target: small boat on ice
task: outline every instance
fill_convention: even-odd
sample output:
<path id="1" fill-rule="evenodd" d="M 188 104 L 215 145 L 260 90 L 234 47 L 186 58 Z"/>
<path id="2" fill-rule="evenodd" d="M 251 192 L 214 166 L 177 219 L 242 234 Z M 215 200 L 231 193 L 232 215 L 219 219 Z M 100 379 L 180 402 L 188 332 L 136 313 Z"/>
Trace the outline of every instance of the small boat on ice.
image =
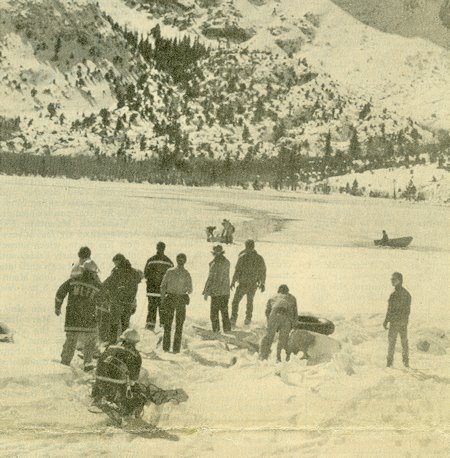
<path id="1" fill-rule="evenodd" d="M 374 240 L 374 244 L 377 246 L 386 246 L 394 248 L 405 248 L 410 245 L 413 239 L 413 237 L 400 237 L 402 238 L 397 238 L 385 240 L 380 239 L 378 240 Z"/>

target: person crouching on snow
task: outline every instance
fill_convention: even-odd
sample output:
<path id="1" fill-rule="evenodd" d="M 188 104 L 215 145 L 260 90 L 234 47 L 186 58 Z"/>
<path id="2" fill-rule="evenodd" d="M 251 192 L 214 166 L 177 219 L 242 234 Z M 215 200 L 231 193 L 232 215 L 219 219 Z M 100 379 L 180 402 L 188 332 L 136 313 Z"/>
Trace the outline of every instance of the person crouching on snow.
<path id="1" fill-rule="evenodd" d="M 260 349 L 260 359 L 264 360 L 268 358 L 274 338 L 276 333 L 279 332 L 277 351 L 277 361 L 281 362 L 281 351 L 284 349 L 287 353 L 287 348 L 290 332 L 294 325 L 298 319 L 298 313 L 296 297 L 289 293 L 289 289 L 287 285 L 281 285 L 278 289 L 278 293 L 267 302 L 266 315 L 268 321 L 267 332 L 261 342 Z"/>
<path id="2" fill-rule="evenodd" d="M 84 370 L 87 371 L 94 369 L 92 362 L 93 355 L 96 348 L 97 331 L 96 312 L 96 296 L 101 286 L 101 284 L 93 273 L 86 270 L 76 278 L 71 278 L 63 283 L 59 288 L 56 294 L 55 301 L 55 314 L 60 317 L 62 305 L 66 296 L 68 295 L 64 329 L 66 334 L 66 338 L 61 355 L 61 363 L 65 365 L 69 366 L 73 358 L 77 346 L 78 340 L 84 343 L 83 348 Z"/>
<path id="3" fill-rule="evenodd" d="M 146 404 L 150 402 L 159 405 L 170 401 L 181 402 L 185 401 L 189 398 L 183 389 L 171 390 L 163 390 L 152 384 L 143 384 L 138 382 L 141 369 L 142 360 L 139 352 L 136 348 L 136 344 L 141 340 L 137 331 L 133 329 L 126 329 L 120 337 L 120 343 L 107 347 L 100 357 L 97 364 L 95 383 L 92 390 L 93 406 L 99 408 L 121 423 L 125 417 L 140 417 Z"/>

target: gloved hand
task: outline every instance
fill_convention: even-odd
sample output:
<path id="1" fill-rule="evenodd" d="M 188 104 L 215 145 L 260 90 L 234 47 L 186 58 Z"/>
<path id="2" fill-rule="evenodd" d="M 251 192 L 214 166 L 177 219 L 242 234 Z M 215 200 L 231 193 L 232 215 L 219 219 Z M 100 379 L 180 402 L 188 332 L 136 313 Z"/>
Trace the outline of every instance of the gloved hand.
<path id="1" fill-rule="evenodd" d="M 207 294 L 203 294 L 203 297 L 206 302 L 208 298 L 208 295 Z"/>
<path id="2" fill-rule="evenodd" d="M 387 330 L 388 328 L 388 323 L 385 321 L 383 324 L 384 329 Z"/>
<path id="3" fill-rule="evenodd" d="M 60 316 L 61 314 L 61 310 L 57 308 L 55 308 L 55 314 L 56 316 Z"/>
<path id="4" fill-rule="evenodd" d="M 261 292 L 264 292 L 265 290 L 265 285 L 264 284 L 260 284 L 260 286 L 259 287 Z"/>

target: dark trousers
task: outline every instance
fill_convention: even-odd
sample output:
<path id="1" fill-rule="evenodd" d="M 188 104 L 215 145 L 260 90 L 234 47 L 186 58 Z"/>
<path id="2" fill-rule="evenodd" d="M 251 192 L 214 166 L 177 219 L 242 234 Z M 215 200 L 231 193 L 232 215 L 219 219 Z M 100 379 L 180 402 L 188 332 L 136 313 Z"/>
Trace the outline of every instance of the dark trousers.
<path id="1" fill-rule="evenodd" d="M 257 288 L 257 284 L 249 285 L 243 285 L 239 284 L 236 289 L 232 303 L 232 307 L 231 322 L 236 323 L 238 315 L 239 308 L 239 304 L 243 297 L 247 295 L 246 320 L 251 320 L 253 311 L 253 302 L 254 298 Z"/>
<path id="2" fill-rule="evenodd" d="M 146 327 L 153 330 L 155 328 L 157 321 L 157 316 L 159 311 L 159 319 L 161 325 L 161 308 L 160 310 L 161 302 L 161 297 L 157 296 L 148 296 L 148 312 L 146 322 Z"/>
<path id="3" fill-rule="evenodd" d="M 132 310 L 128 307 L 122 307 L 120 311 L 119 310 L 120 315 L 114 314 L 110 315 L 109 328 L 108 338 L 107 340 L 109 344 L 115 344 L 122 332 L 123 332 L 129 327 L 131 315 L 133 314 Z"/>
<path id="4" fill-rule="evenodd" d="M 211 296 L 211 302 L 210 317 L 212 325 L 212 329 L 215 333 L 220 331 L 219 313 L 221 314 L 223 331 L 228 333 L 231 329 L 231 325 L 228 310 L 228 306 L 229 296 Z"/>
<path id="5" fill-rule="evenodd" d="M 408 367 L 409 363 L 409 353 L 407 333 L 407 324 L 396 324 L 391 322 L 389 328 L 388 339 L 389 345 L 388 343 L 387 365 L 390 366 L 393 364 L 397 335 L 400 335 L 401 342 L 402 348 L 402 354 L 403 364 Z"/>
<path id="6" fill-rule="evenodd" d="M 271 347 L 276 334 L 278 332 L 277 360 L 281 362 L 281 352 L 284 348 L 287 354 L 287 349 L 290 331 L 291 331 L 291 320 L 283 313 L 272 312 L 268 320 L 267 334 L 263 338 L 260 345 L 260 359 L 267 359 L 270 353 Z"/>
<path id="7" fill-rule="evenodd" d="M 180 352 L 183 327 L 186 315 L 186 305 L 181 302 L 182 296 L 168 294 L 164 299 L 163 312 L 164 331 L 163 342 L 163 351 L 170 351 L 172 326 L 174 320 L 175 318 L 175 331 L 173 343 L 173 352 L 176 353 Z"/>

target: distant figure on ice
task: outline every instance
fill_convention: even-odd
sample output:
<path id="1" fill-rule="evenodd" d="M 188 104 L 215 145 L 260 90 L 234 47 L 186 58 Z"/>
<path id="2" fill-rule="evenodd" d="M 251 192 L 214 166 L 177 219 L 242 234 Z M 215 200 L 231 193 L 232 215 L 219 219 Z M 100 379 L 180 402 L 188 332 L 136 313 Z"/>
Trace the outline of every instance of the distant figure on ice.
<path id="1" fill-rule="evenodd" d="M 61 363 L 69 366 L 72 360 L 79 340 L 84 342 L 83 348 L 84 370 L 88 371 L 93 369 L 92 360 L 94 352 L 96 348 L 97 330 L 96 311 L 96 296 L 101 286 L 95 274 L 85 269 L 80 277 L 68 279 L 60 286 L 56 294 L 55 301 L 55 314 L 60 317 L 63 301 L 68 294 L 68 298 L 65 319 L 65 326 L 66 340 L 63 346 L 61 357 Z"/>
<path id="2" fill-rule="evenodd" d="M 70 276 L 72 278 L 79 278 L 83 273 L 86 270 L 92 273 L 93 276 L 100 282 L 99 276 L 98 278 L 99 269 L 97 265 L 91 258 L 91 251 L 89 247 L 85 246 L 79 249 L 78 253 L 79 261 L 73 264 L 72 269 Z"/>
<path id="3" fill-rule="evenodd" d="M 389 297 L 387 314 L 383 325 L 386 330 L 389 323 L 388 343 L 387 367 L 391 367 L 393 363 L 397 335 L 400 335 L 402 347 L 402 357 L 404 366 L 409 368 L 409 354 L 407 333 L 407 329 L 410 312 L 411 300 L 411 296 L 407 290 L 403 287 L 403 275 L 397 271 L 392 274 L 391 282 L 395 289 L 393 293 Z"/>
<path id="4" fill-rule="evenodd" d="M 237 282 L 238 284 L 232 303 L 231 325 L 235 326 L 237 321 L 240 302 L 245 294 L 247 298 L 245 325 L 249 325 L 251 323 L 253 311 L 253 301 L 258 286 L 263 293 L 265 289 L 266 271 L 266 266 L 263 257 L 256 252 L 255 247 L 255 243 L 252 239 L 245 242 L 245 249 L 239 255 L 231 285 L 232 290 Z"/>
<path id="5" fill-rule="evenodd" d="M 385 230 L 382 231 L 382 236 L 381 241 L 384 245 L 385 244 L 389 241 L 389 238 Z"/>
<path id="6" fill-rule="evenodd" d="M 260 350 L 260 359 L 264 360 L 268 358 L 275 335 L 278 331 L 277 361 L 281 362 L 281 351 L 284 349 L 288 356 L 288 345 L 289 335 L 291 330 L 298 319 L 298 313 L 296 297 L 289 293 L 289 289 L 287 285 L 281 285 L 278 289 L 278 293 L 269 300 L 266 307 L 267 327 L 267 332 L 261 341 Z"/>
<path id="7" fill-rule="evenodd" d="M 207 226 L 206 228 L 207 242 L 214 242 L 215 240 L 215 236 L 214 231 L 216 230 L 216 226 Z"/>
<path id="8" fill-rule="evenodd" d="M 130 262 L 124 255 L 119 253 L 114 256 L 112 260 L 115 266 L 112 271 L 110 276 L 103 282 L 102 288 L 102 292 L 106 297 L 110 309 L 108 332 L 107 341 L 111 344 L 116 343 L 117 339 L 121 332 L 129 327 L 131 315 L 135 313 L 137 304 L 136 301 L 136 295 L 138 290 L 138 286 L 143 277 L 142 273 L 132 267 Z"/>
<path id="9" fill-rule="evenodd" d="M 147 283 L 148 311 L 146 322 L 146 329 L 153 331 L 156 325 L 157 315 L 159 315 L 159 319 L 160 325 L 162 325 L 161 314 L 161 296 L 160 289 L 163 277 L 168 269 L 174 266 L 173 262 L 165 255 L 166 246 L 164 242 L 159 242 L 156 246 L 157 251 L 155 255 L 148 259 L 144 269 L 144 273 Z"/>
<path id="10" fill-rule="evenodd" d="M 133 329 L 126 329 L 120 337 L 120 344 L 108 346 L 98 360 L 95 383 L 92 391 L 93 405 L 102 409 L 119 423 L 128 417 L 141 418 L 145 404 L 152 402 L 158 405 L 171 401 L 182 402 L 189 399 L 183 389 L 175 390 L 163 390 L 151 384 L 142 384 L 138 382 L 141 369 L 142 360 L 136 345 L 140 339 L 138 332 Z"/>
<path id="11" fill-rule="evenodd" d="M 14 342 L 14 334 L 12 330 L 3 322 L 0 322 L 0 342 L 6 342 L 10 343 Z"/>
<path id="12" fill-rule="evenodd" d="M 223 229 L 221 236 L 221 241 L 222 243 L 231 244 L 233 243 L 233 235 L 235 231 L 235 229 L 233 225 L 229 220 L 225 219 L 224 219 L 222 223 Z"/>
<path id="13" fill-rule="evenodd" d="M 164 328 L 163 345 L 163 350 L 169 353 L 171 346 L 171 339 L 172 325 L 175 318 L 175 333 L 173 343 L 173 353 L 180 353 L 183 328 L 186 315 L 186 307 L 190 301 L 189 296 L 192 292 L 192 281 L 190 273 L 184 268 L 187 258 L 185 254 L 181 253 L 176 256 L 177 267 L 168 269 L 163 278 L 160 289 L 161 295 Z"/>
<path id="14" fill-rule="evenodd" d="M 213 332 L 220 332 L 219 313 L 221 313 L 223 330 L 225 332 L 230 332 L 231 326 L 229 316 L 228 305 L 230 293 L 230 262 L 224 255 L 224 251 L 222 245 L 215 245 L 212 252 L 214 257 L 209 266 L 209 274 L 203 292 L 204 300 L 211 296 L 210 316 Z"/>

